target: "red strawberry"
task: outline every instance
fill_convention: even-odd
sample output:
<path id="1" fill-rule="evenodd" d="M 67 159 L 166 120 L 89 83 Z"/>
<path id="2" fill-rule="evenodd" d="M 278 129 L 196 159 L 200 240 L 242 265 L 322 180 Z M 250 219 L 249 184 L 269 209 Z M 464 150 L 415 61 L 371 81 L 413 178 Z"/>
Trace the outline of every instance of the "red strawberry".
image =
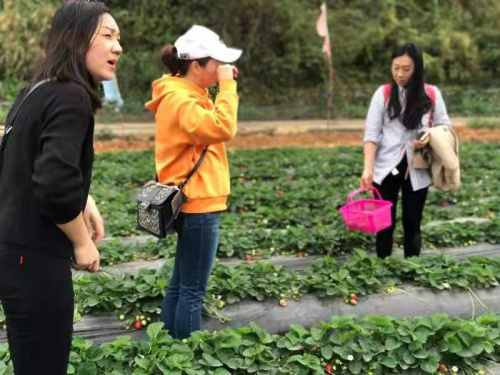
<path id="1" fill-rule="evenodd" d="M 134 325 L 134 327 L 138 330 L 142 328 L 142 325 L 140 321 L 136 321 Z"/>
<path id="2" fill-rule="evenodd" d="M 438 370 L 442 372 L 448 371 L 447 370 L 447 368 L 445 364 L 440 364 Z"/>
<path id="3" fill-rule="evenodd" d="M 261 256 L 260 252 L 256 252 L 255 255 L 255 257 L 261 257 Z"/>
<path id="4" fill-rule="evenodd" d="M 332 364 L 328 364 L 323 368 L 325 369 L 325 373 L 328 374 L 333 374 L 333 366 Z"/>
<path id="5" fill-rule="evenodd" d="M 252 256 L 248 255 L 247 255 L 245 259 L 247 261 L 252 261 L 253 260 Z"/>
<path id="6" fill-rule="evenodd" d="M 300 251 L 297 255 L 298 258 L 303 258 L 304 256 L 305 255 L 301 252 Z"/>
<path id="7" fill-rule="evenodd" d="M 448 201 L 447 203 L 446 201 L 442 203 L 441 206 L 444 208 L 448 207 Z"/>
<path id="8" fill-rule="evenodd" d="M 299 350 L 304 350 L 305 348 L 302 344 L 299 348 Z"/>
<path id="9" fill-rule="evenodd" d="M 286 301 L 283 299 L 279 301 L 279 303 L 281 307 L 286 307 L 287 305 Z"/>

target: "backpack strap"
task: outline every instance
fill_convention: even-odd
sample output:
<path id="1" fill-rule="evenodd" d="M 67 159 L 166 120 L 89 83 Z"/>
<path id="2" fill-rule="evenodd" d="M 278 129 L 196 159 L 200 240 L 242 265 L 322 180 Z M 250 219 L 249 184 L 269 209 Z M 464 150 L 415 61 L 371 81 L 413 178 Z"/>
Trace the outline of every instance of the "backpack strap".
<path id="1" fill-rule="evenodd" d="M 436 93 L 434 87 L 426 83 L 425 82 L 424 86 L 426 93 L 430 99 L 432 108 L 431 107 L 431 112 L 429 116 L 429 127 L 432 127 L 434 118 L 435 105 L 436 101 Z M 384 106 L 387 107 L 390 97 L 392 89 L 392 84 L 390 83 L 386 83 L 383 87 Z"/>
<path id="2" fill-rule="evenodd" d="M 430 99 L 431 101 L 431 112 L 429 116 L 429 127 L 432 127 L 434 122 L 434 115 L 436 100 L 436 93 L 434 89 L 431 85 L 427 84 L 424 84 L 425 89 L 426 93 Z"/>
<path id="3" fill-rule="evenodd" d="M 390 83 L 386 83 L 383 87 L 383 95 L 384 101 L 384 105 L 386 108 L 390 97 L 392 88 L 392 84 Z"/>

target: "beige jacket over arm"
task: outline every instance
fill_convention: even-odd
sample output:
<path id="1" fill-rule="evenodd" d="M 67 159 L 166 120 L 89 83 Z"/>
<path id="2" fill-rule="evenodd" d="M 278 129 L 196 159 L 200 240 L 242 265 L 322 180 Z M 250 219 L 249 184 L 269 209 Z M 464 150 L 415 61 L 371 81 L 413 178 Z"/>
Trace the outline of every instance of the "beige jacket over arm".
<path id="1" fill-rule="evenodd" d="M 459 143 L 458 138 L 450 126 L 437 126 L 430 128 L 430 139 L 429 143 L 430 149 L 430 161 L 433 184 L 434 188 L 444 191 L 449 191 L 458 190 L 460 185 Z"/>

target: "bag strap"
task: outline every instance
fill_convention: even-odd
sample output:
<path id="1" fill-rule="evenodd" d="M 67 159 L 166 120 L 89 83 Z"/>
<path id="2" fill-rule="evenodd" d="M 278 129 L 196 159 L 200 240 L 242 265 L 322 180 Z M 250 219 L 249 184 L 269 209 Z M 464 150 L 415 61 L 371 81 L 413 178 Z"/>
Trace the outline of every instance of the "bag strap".
<path id="1" fill-rule="evenodd" d="M 7 128 L 12 128 L 13 125 L 23 105 L 30 95 L 37 89 L 42 85 L 50 81 L 52 79 L 46 79 L 41 81 L 40 81 L 32 87 L 29 91 L 23 98 L 20 103 L 14 111 L 12 115 L 8 117 L 6 122 Z"/>
<path id="2" fill-rule="evenodd" d="M 0 141 L 0 149 L 4 148 L 7 141 L 8 135 L 12 129 L 15 121 L 20 112 L 23 105 L 31 94 L 42 85 L 52 80 L 50 79 L 47 79 L 40 81 L 31 88 L 28 92 L 22 99 L 18 106 L 14 109 L 11 115 L 7 117 L 6 121 L 6 125 L 5 129 L 4 136 Z"/>
<path id="3" fill-rule="evenodd" d="M 179 186 L 179 189 L 182 190 L 187 183 L 193 175 L 194 175 L 201 165 L 205 157 L 208 150 L 208 146 L 205 146 L 199 159 L 196 164 Z"/>

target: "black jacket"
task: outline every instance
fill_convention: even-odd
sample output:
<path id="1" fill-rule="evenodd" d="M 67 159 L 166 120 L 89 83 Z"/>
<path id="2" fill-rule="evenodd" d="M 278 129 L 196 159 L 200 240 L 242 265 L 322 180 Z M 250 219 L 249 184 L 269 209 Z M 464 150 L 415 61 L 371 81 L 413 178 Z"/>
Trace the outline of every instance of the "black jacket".
<path id="1" fill-rule="evenodd" d="M 94 119 L 89 95 L 83 87 L 74 82 L 63 82 L 51 81 L 40 86 L 26 101 L 16 119 L 4 150 L 0 152 L 0 243 L 10 244 L 42 249 L 55 255 L 69 257 L 73 254 L 72 244 L 56 224 L 66 223 L 76 218 L 85 207 L 90 187 L 92 166 L 94 157 L 93 144 Z"/>

